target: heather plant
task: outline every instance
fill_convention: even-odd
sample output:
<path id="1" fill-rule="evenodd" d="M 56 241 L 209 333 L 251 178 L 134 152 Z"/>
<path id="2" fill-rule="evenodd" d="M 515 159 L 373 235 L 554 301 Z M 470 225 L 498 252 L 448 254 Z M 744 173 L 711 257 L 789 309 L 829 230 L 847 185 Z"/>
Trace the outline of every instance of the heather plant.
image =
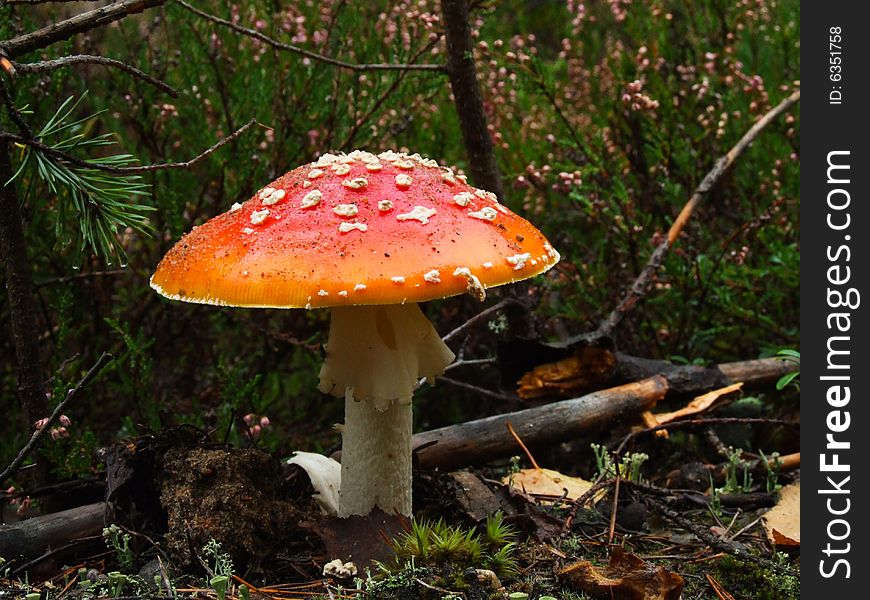
<path id="1" fill-rule="evenodd" d="M 574 321 L 576 330 L 589 330 L 612 308 L 616 296 L 633 280 L 683 204 L 717 157 L 724 155 L 752 123 L 798 85 L 797 52 L 799 35 L 797 3 L 736 2 L 732 3 L 626 3 L 615 1 L 593 4 L 573 2 L 539 11 L 517 9 L 510 13 L 516 34 L 504 37 L 504 21 L 483 19 L 478 62 L 492 106 L 492 124 L 514 189 L 508 203 L 552 221 L 571 260 L 562 270 L 553 311 Z M 713 191 L 701 215 L 683 234 L 654 283 L 654 293 L 620 335 L 622 342 L 639 353 L 699 355 L 718 358 L 732 351 L 747 356 L 796 334 L 798 253 L 797 236 L 797 121 L 790 114 L 736 166 L 724 185 Z"/>

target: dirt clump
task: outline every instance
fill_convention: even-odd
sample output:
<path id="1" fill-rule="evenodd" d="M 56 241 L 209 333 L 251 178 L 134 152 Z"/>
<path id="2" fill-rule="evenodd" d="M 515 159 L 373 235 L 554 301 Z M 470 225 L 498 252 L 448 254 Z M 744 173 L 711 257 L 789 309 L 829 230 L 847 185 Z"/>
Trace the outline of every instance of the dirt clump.
<path id="1" fill-rule="evenodd" d="M 263 559 L 276 550 L 292 535 L 301 516 L 291 500 L 279 462 L 267 453 L 256 449 L 198 448 L 173 448 L 166 453 L 160 478 L 160 501 L 167 513 L 169 530 L 166 536 L 166 549 L 173 559 L 188 566 L 197 561 L 190 551 L 199 552 L 212 539 L 220 542 L 222 551 L 229 554 L 237 567 L 249 566 L 256 569 Z"/>

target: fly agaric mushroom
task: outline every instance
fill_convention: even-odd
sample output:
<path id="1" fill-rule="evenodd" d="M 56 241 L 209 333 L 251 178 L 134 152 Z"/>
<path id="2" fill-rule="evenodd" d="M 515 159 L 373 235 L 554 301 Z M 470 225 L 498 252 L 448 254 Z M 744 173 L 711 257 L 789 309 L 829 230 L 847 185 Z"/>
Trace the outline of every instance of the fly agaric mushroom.
<path id="1" fill-rule="evenodd" d="M 463 177 L 427 158 L 389 151 L 377 155 L 356 150 L 346 155 L 325 154 L 316 161 L 286 173 L 245 202 L 193 229 L 165 255 L 151 280 L 151 287 L 168 298 L 190 302 L 242 307 L 332 309 L 326 356 L 320 372 L 320 391 L 345 398 L 339 516 L 368 513 L 376 506 L 388 513 L 411 514 L 411 396 L 421 376 L 433 383 L 454 357 L 416 303 L 468 292 L 483 301 L 486 288 L 518 281 L 546 271 L 559 260 L 559 255 L 535 227 L 497 202 L 495 195 L 468 185 Z"/>

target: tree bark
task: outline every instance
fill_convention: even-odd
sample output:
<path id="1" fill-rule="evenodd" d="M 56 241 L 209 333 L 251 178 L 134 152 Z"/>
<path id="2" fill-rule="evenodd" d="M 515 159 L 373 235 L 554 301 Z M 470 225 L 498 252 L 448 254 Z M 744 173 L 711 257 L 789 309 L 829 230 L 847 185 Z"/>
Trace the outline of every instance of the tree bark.
<path id="1" fill-rule="evenodd" d="M 22 219 L 14 184 L 2 185 L 12 177 L 13 172 L 7 145 L 0 143 L 0 255 L 6 275 L 6 292 L 8 297 L 11 326 L 17 361 L 18 395 L 23 414 L 25 431 L 29 432 L 33 422 L 48 415 L 47 401 L 45 395 L 42 359 L 39 344 L 39 331 L 34 300 L 30 263 L 28 259 Z"/>
<path id="2" fill-rule="evenodd" d="M 448 58 L 447 70 L 453 93 L 461 130 L 469 161 L 469 167 L 474 184 L 495 194 L 502 200 L 503 192 L 501 176 L 494 154 L 492 140 L 489 134 L 482 96 L 477 77 L 473 54 L 473 47 L 467 0 L 442 0 L 441 4 L 446 40 Z"/>

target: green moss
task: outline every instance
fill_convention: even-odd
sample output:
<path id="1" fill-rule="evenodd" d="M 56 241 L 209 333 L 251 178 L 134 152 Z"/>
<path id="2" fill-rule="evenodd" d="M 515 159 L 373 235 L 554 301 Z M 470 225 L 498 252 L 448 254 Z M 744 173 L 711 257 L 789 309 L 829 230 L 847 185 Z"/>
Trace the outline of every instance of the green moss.
<path id="1" fill-rule="evenodd" d="M 800 584 L 799 577 L 781 574 L 748 562 L 741 561 L 730 556 L 726 556 L 713 561 L 707 561 L 699 563 L 681 563 L 678 567 L 678 572 L 685 575 L 697 575 L 697 577 L 686 577 L 686 587 L 683 597 L 704 597 L 704 594 L 709 594 L 709 587 L 703 575 L 710 574 L 730 593 L 737 598 L 751 598 L 755 600 L 796 600 L 800 598 Z M 776 553 L 773 558 L 776 563 L 782 566 L 794 568 L 793 562 L 783 553 Z"/>

